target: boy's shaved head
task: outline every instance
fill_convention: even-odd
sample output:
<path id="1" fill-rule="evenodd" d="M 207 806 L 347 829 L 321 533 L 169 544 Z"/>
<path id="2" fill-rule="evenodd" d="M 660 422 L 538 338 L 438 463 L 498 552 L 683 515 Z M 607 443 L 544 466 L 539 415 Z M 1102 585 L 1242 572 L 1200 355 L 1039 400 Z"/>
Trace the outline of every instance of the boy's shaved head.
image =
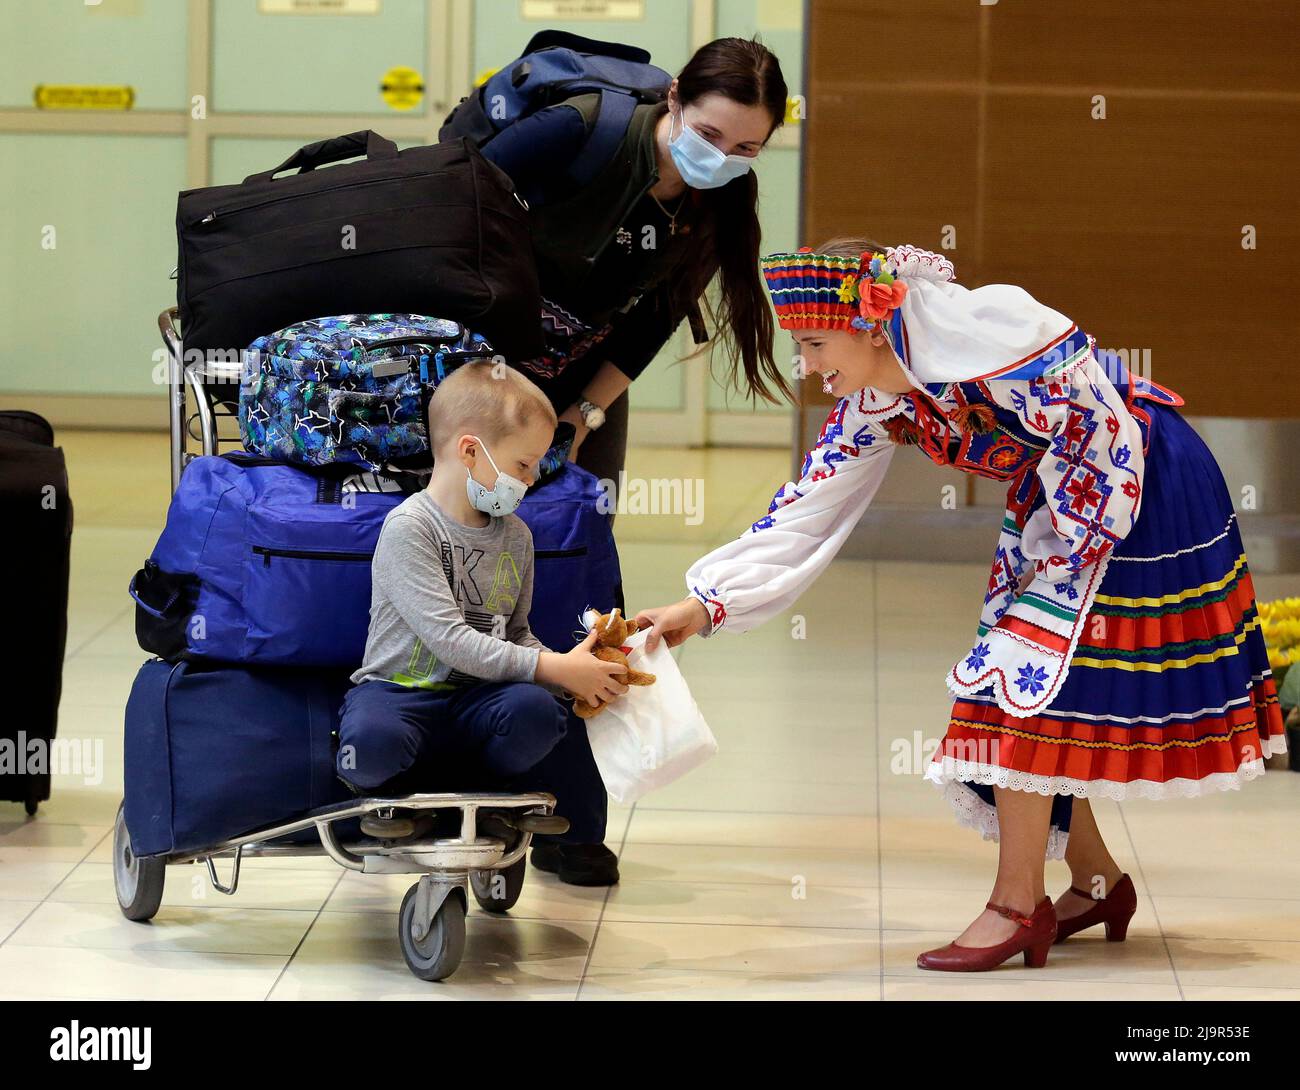
<path id="1" fill-rule="evenodd" d="M 436 453 L 463 434 L 474 434 L 489 443 L 507 434 L 525 429 L 534 423 L 545 424 L 552 433 L 558 424 L 556 413 L 542 390 L 524 375 L 511 367 L 487 361 L 478 361 L 461 365 L 437 386 L 429 402 L 430 443 Z"/>

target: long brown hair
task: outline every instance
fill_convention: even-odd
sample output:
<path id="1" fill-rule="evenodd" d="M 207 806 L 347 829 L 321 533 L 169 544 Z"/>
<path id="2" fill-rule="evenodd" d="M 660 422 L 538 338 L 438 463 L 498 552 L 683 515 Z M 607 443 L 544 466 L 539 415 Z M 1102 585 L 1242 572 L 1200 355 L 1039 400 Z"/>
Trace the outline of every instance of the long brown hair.
<path id="1" fill-rule="evenodd" d="M 878 252 L 882 253 L 889 249 L 886 245 L 864 236 L 838 236 L 814 247 L 814 252 L 844 258 L 858 259 L 863 251 Z"/>
<path id="2" fill-rule="evenodd" d="M 694 300 L 702 301 L 715 337 L 722 341 L 731 364 L 731 381 L 738 386 L 741 372 L 751 400 L 756 396 L 773 403 L 780 403 L 767 388 L 770 381 L 788 398 L 793 398 L 791 387 L 772 355 L 773 317 L 758 270 L 762 234 L 757 216 L 758 184 L 753 169 L 719 188 L 693 191 L 702 209 L 692 243 L 682 263 L 683 275 L 669 287 L 674 313 L 683 315 Z M 720 38 L 701 47 L 677 76 L 678 94 L 682 109 L 708 93 L 718 93 L 743 106 L 762 106 L 773 119 L 768 138 L 784 123 L 788 91 L 778 60 L 755 35 L 754 39 Z M 716 308 L 705 292 L 715 273 L 720 275 L 720 297 Z M 690 355 L 696 355 L 710 345 L 705 344 Z"/>

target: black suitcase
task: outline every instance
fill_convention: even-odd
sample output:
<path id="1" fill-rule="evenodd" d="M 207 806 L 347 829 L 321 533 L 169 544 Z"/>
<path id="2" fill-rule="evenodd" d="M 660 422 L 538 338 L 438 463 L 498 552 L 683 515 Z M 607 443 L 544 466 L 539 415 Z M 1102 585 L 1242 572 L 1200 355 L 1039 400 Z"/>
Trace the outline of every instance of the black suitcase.
<path id="1" fill-rule="evenodd" d="M 375 132 L 362 131 L 304 146 L 277 169 L 247 177 L 243 183 L 183 191 L 178 199 L 178 308 L 187 363 L 203 355 L 231 361 L 256 338 L 302 320 L 337 314 L 405 312 L 451 318 L 480 333 L 506 358 L 528 359 L 542 354 L 541 300 L 527 211 L 508 176 L 466 139 L 402 150 Z M 237 388 L 211 391 L 224 403 L 237 402 Z M 364 161 L 315 170 L 364 153 Z M 278 180 L 273 175 L 296 167 L 299 173 Z"/>
<path id="2" fill-rule="evenodd" d="M 53 428 L 42 417 L 30 412 L 0 410 L 0 527 L 0 559 L 7 577 L 6 609 L 12 634 L 11 688 L 0 716 L 0 800 L 25 802 L 28 815 L 35 813 L 39 802 L 49 798 L 51 747 L 56 731 L 67 629 L 70 546 L 73 516 L 63 451 L 54 445 Z"/>

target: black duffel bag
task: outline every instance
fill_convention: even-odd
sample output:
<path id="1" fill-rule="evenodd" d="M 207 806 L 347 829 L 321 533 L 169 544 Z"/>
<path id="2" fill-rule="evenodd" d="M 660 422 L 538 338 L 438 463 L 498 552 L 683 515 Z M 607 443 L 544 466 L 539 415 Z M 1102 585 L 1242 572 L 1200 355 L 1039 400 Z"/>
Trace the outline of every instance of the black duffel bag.
<path id="1" fill-rule="evenodd" d="M 243 183 L 183 191 L 178 200 L 178 307 L 187 362 L 198 349 L 208 358 L 232 360 L 256 338 L 301 320 L 342 313 L 406 312 L 452 318 L 481 333 L 508 359 L 531 358 L 543 352 L 539 288 L 526 208 L 509 177 L 466 139 L 402 150 L 376 132 L 361 131 L 304 146 L 276 169 L 250 176 Z M 318 171 L 314 168 L 365 154 L 365 160 Z M 280 179 L 274 175 L 296 167 L 299 173 Z M 222 400 L 237 400 L 234 386 Z"/>

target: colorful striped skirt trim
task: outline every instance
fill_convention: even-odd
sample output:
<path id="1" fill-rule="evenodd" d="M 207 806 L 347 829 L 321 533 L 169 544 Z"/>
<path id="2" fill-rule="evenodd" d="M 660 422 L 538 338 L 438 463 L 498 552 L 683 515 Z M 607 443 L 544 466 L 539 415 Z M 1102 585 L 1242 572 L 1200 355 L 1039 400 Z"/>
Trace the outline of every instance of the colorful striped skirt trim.
<path id="1" fill-rule="evenodd" d="M 999 709 L 990 689 L 954 701 L 946 735 L 925 776 L 941 787 L 961 822 L 997 840 L 995 786 L 1054 796 L 1047 857 L 1061 858 L 1067 844 L 1071 800 L 1076 797 L 1120 799 L 1186 797 L 1235 788 L 1264 772 L 1264 760 L 1286 749 L 1282 717 L 1262 635 L 1249 569 L 1226 485 L 1209 450 L 1175 411 L 1156 406 L 1146 468 L 1144 506 L 1133 530 L 1114 550 L 1059 693 L 1042 715 L 1018 719 Z"/>

